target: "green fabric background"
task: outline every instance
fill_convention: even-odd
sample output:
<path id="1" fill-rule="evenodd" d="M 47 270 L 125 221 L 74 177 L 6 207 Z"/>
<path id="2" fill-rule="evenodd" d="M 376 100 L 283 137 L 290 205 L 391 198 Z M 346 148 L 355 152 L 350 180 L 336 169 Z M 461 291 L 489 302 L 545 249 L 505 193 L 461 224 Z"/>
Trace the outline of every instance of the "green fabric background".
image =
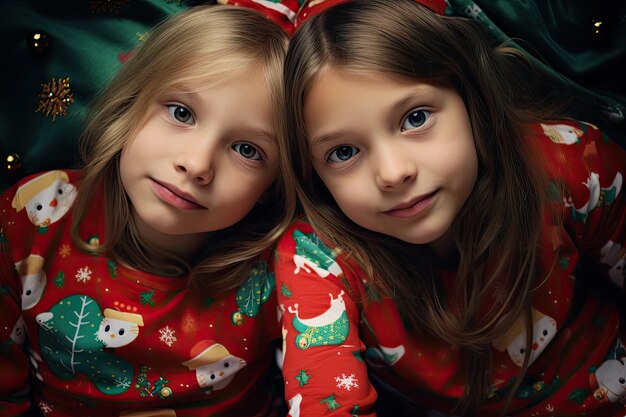
<path id="1" fill-rule="evenodd" d="M 121 66 L 119 55 L 130 51 L 140 43 L 140 35 L 148 31 L 154 24 L 168 15 L 182 10 L 189 5 L 175 1 L 155 0 L 116 2 L 122 6 L 117 13 L 100 12 L 93 7 L 101 2 L 86 0 L 62 1 L 1 1 L 0 8 L 1 45 L 5 74 L 0 110 L 0 160 L 3 164 L 0 168 L 0 192 L 23 176 L 42 170 L 72 166 L 77 162 L 76 143 L 85 118 L 87 106 L 98 90 L 105 86 Z M 57 117 L 55 121 L 39 112 L 34 113 L 38 106 L 42 83 L 47 83 L 53 78 L 70 78 L 70 88 L 73 93 L 74 103 L 69 106 L 66 116 Z M 36 53 L 27 44 L 27 39 L 32 30 L 43 30 L 48 33 L 51 41 L 49 46 L 44 52 Z M 15 152 L 21 157 L 22 167 L 11 172 L 6 170 L 5 156 Z"/>
<path id="2" fill-rule="evenodd" d="M 28 174 L 47 169 L 71 167 L 76 164 L 76 144 L 86 112 L 86 107 L 96 92 L 106 84 L 121 65 L 119 55 L 129 52 L 141 42 L 140 37 L 162 18 L 198 3 L 173 0 L 112 0 L 107 3 L 120 5 L 116 14 L 97 10 L 96 6 L 106 4 L 107 0 L 24 0 L 5 0 L 0 2 L 0 46 L 4 63 L 0 111 L 0 191 Z M 522 38 L 518 45 L 538 56 L 557 81 L 572 82 L 588 97 L 617 108 L 626 114 L 626 25 L 625 6 L 609 6 L 607 1 L 569 0 L 552 1 L 540 0 L 449 0 L 448 14 L 471 15 L 485 25 L 496 39 Z M 67 116 L 57 117 L 55 122 L 41 113 L 36 113 L 42 84 L 54 78 L 70 78 L 70 86 L 75 102 L 69 106 Z M 44 53 L 35 53 L 27 44 L 28 35 L 34 30 L 44 30 L 50 35 L 51 44 Z M 622 144 L 626 144 L 625 123 L 602 127 Z M 21 157 L 22 167 L 8 171 L 4 162 L 6 156 L 14 153 Z M 600 35 L 593 32 L 593 19 L 604 21 Z M 477 14 L 476 4 L 483 10 Z"/>

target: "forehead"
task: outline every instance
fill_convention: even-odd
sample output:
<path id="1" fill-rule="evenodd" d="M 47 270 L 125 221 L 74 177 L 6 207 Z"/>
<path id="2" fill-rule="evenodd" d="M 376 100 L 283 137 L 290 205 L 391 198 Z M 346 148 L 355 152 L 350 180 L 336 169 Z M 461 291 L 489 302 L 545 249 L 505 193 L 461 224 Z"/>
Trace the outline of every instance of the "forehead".
<path id="1" fill-rule="evenodd" d="M 401 104 L 412 98 L 424 98 L 435 95 L 440 89 L 436 86 L 416 79 L 387 73 L 346 70 L 326 67 L 316 78 L 310 86 L 304 99 L 304 111 L 305 121 L 308 129 L 326 128 L 334 122 L 345 124 L 358 123 L 363 120 L 363 115 L 387 112 L 393 107 Z"/>

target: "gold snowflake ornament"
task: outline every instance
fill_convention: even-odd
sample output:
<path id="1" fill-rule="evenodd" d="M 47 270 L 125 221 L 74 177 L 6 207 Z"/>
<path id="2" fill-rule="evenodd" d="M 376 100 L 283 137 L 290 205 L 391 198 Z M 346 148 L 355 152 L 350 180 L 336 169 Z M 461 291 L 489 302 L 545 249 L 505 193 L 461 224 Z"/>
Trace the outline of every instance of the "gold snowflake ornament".
<path id="1" fill-rule="evenodd" d="M 49 83 L 41 84 L 42 90 L 39 96 L 39 102 L 38 107 L 34 112 L 40 112 L 47 117 L 52 115 L 52 121 L 54 122 L 57 116 L 63 116 L 67 115 L 67 109 L 74 101 L 73 95 L 70 90 L 69 78 L 59 79 L 57 83 L 54 77 Z"/>

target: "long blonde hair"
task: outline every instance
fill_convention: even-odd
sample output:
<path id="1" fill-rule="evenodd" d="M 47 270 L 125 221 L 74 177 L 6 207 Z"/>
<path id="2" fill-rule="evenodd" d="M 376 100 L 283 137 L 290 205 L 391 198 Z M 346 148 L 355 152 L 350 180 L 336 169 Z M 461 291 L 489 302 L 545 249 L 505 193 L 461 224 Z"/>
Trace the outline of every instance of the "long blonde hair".
<path id="1" fill-rule="evenodd" d="M 306 21 L 292 38 L 285 63 L 285 84 L 290 136 L 285 148 L 283 164 L 287 166 L 289 186 L 296 188 L 304 210 L 313 227 L 350 254 L 371 278 L 373 289 L 394 298 L 406 322 L 416 331 L 426 331 L 461 349 L 465 369 L 464 394 L 456 410 L 464 414 L 476 412 L 489 391 L 491 362 L 491 340 L 504 333 L 519 316 L 530 318 L 531 291 L 538 275 L 538 245 L 547 199 L 548 182 L 541 162 L 534 154 L 532 141 L 527 140 L 525 128 L 528 122 L 555 117 L 567 109 L 570 101 L 560 102 L 558 97 L 547 97 L 539 87 L 534 91 L 528 81 L 539 76 L 528 60 L 516 49 L 493 45 L 475 22 L 464 18 L 439 16 L 412 0 L 357 0 L 332 7 Z M 460 255 L 453 309 L 447 308 L 449 302 L 436 279 L 428 246 L 410 244 L 360 227 L 344 215 L 312 167 L 304 118 L 304 101 L 318 74 L 328 66 L 348 71 L 373 72 L 384 74 L 398 74 L 433 83 L 452 84 L 464 100 L 471 122 L 479 166 L 478 178 L 473 191 L 455 221 L 452 232 Z M 507 299 L 485 313 L 483 307 L 492 305 L 488 298 L 498 284 Z M 527 365 L 527 359 L 518 378 L 519 383 Z M 531 332 L 531 321 L 527 320 L 527 332 Z M 514 385 L 509 400 L 516 389 Z"/>
<path id="2" fill-rule="evenodd" d="M 266 204 L 259 204 L 240 222 L 224 230 L 212 233 L 202 257 L 194 266 L 170 254 L 163 253 L 139 237 L 131 213 L 131 204 L 120 181 L 119 160 L 122 149 L 136 135 L 145 122 L 150 102 L 165 90 L 188 92 L 204 89 L 246 71 L 258 71 L 270 87 L 277 136 L 284 134 L 284 100 L 281 81 L 283 61 L 287 45 L 287 35 L 274 23 L 252 10 L 232 6 L 204 5 L 191 7 L 170 17 L 156 26 L 147 39 L 95 100 L 81 140 L 81 154 L 84 165 L 72 226 L 72 239 L 82 250 L 105 254 L 143 271 L 164 276 L 179 276 L 190 274 L 190 284 L 214 293 L 238 286 L 257 263 L 260 255 L 278 238 L 290 220 L 295 206 L 295 197 L 286 190 L 280 174 L 270 190 Z M 103 193 L 106 223 L 105 238 L 102 245 L 92 245 L 79 235 L 79 226 L 85 217 L 96 190 Z M 160 263 L 154 259 L 167 259 Z"/>

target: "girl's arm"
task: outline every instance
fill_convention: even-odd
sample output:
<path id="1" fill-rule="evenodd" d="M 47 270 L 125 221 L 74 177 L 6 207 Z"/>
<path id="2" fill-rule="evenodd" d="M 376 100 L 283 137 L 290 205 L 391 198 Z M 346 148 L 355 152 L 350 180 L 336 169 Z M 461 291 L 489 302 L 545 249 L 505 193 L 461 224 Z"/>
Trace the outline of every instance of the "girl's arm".
<path id="1" fill-rule="evenodd" d="M 626 175 L 626 150 L 611 140 L 595 126 L 586 123 L 562 122 L 562 123 L 541 125 L 543 132 L 551 142 L 556 142 L 557 152 L 550 154 L 559 159 L 552 161 L 553 175 L 563 183 L 562 201 L 558 202 L 564 209 L 565 226 L 582 256 L 593 263 L 595 267 L 625 294 L 626 258 L 626 191 L 624 182 Z"/>
<path id="2" fill-rule="evenodd" d="M 16 416 L 25 413 L 30 407 L 28 388 L 29 360 L 27 352 L 28 338 L 26 326 L 22 318 L 22 287 L 21 280 L 16 270 L 12 247 L 20 244 L 16 241 L 20 236 L 14 232 L 20 232 L 23 236 L 28 231 L 32 230 L 32 226 L 23 211 L 18 213 L 12 205 L 17 188 L 13 186 L 0 196 L 0 368 L 1 372 L 0 383 L 0 416 Z"/>
<path id="3" fill-rule="evenodd" d="M 283 352 L 282 367 L 285 384 L 285 394 L 291 417 L 308 416 L 374 416 L 375 392 L 369 381 L 363 355 L 365 348 L 359 337 L 359 309 L 351 295 L 358 292 L 354 287 L 361 284 L 356 280 L 348 282 L 336 250 L 327 247 L 312 230 L 308 224 L 301 222 L 291 227 L 278 245 L 276 272 L 276 284 L 279 306 L 282 311 Z"/>

